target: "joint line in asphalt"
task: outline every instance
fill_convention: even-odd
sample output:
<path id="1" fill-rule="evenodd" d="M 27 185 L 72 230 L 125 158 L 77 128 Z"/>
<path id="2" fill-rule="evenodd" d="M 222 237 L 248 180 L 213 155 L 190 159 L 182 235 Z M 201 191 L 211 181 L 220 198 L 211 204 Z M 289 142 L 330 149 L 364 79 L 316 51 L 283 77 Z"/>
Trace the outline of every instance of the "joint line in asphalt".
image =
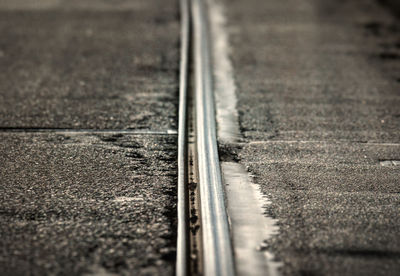
<path id="1" fill-rule="evenodd" d="M 7 132 L 16 133 L 95 133 L 107 133 L 114 134 L 112 133 L 118 134 L 118 133 L 122 134 L 141 135 L 177 135 L 177 131 L 169 129 L 167 130 L 158 130 L 136 129 L 131 129 L 133 130 L 127 129 L 85 129 L 51 128 L 5 128 L 0 128 L 0 133 L 9 133 Z"/>

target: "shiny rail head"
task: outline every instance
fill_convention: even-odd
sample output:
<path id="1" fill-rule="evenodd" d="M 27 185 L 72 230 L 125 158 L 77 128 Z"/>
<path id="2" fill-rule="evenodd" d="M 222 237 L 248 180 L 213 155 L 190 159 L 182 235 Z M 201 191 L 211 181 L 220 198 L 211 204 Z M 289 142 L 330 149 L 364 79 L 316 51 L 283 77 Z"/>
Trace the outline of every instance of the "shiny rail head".
<path id="1" fill-rule="evenodd" d="M 220 169 L 216 136 L 216 128 L 214 100 L 212 78 L 212 72 L 207 11 L 204 1 L 194 0 L 192 4 L 193 27 L 194 65 L 196 120 L 196 127 L 197 149 L 199 168 L 202 227 L 203 238 L 204 272 L 205 276 L 212 275 L 234 275 L 234 266 L 231 240 L 227 215 L 224 200 L 224 191 Z"/>

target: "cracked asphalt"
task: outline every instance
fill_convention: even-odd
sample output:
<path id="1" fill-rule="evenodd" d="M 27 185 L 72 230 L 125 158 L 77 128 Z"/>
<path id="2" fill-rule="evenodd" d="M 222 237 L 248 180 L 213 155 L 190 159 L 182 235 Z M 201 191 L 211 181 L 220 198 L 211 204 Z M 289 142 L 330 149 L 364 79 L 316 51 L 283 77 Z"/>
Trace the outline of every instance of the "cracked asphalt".
<path id="1" fill-rule="evenodd" d="M 70 275 L 95 274 L 102 270 L 108 273 L 136 275 L 147 274 L 172 274 L 175 255 L 175 182 L 176 174 L 175 137 L 163 136 L 112 135 L 76 134 L 15 134 L 1 133 L 0 153 L 2 166 L 0 173 L 1 181 L 0 196 L 1 221 L 0 226 L 2 237 L 0 244 L 2 251 L 0 262 L 1 275 Z"/>
<path id="2" fill-rule="evenodd" d="M 265 207 L 266 215 L 278 219 L 279 233 L 265 242 L 266 248 L 275 254 L 276 260 L 283 263 L 281 270 L 282 275 L 398 275 L 400 268 L 400 196 L 400 167 L 397 162 L 400 158 L 400 62 L 400 29 L 399 20 L 390 11 L 372 0 L 364 1 L 343 0 L 334 2 L 312 0 L 300 1 L 224 1 L 228 21 L 227 26 L 231 44 L 231 56 L 237 89 L 239 119 L 244 142 L 237 145 L 222 145 L 222 158 L 237 159 L 248 168 L 264 194 L 272 203 Z"/>
<path id="3" fill-rule="evenodd" d="M 174 271 L 176 234 L 176 135 L 161 134 L 168 130 L 176 130 L 177 118 L 179 31 L 178 2 L 153 0 L 147 1 L 87 1 L 42 0 L 38 1 L 0 1 L 0 110 L 0 275 L 172 275 Z"/>
<path id="4" fill-rule="evenodd" d="M 36 1 L 0 0 L 0 161 L 0 275 L 172 275 L 174 271 L 176 234 L 176 135 L 165 132 L 177 128 L 179 41 L 179 10 L 178 1 L 40 0 Z M 400 25 L 398 7 L 392 0 L 373 1 L 279 0 L 221 1 L 225 6 L 235 81 L 237 86 L 239 121 L 243 138 L 240 144 L 219 144 L 222 161 L 238 161 L 245 165 L 271 203 L 265 207 L 265 214 L 278 220 L 280 232 L 264 244 L 283 265 L 280 271 L 284 275 L 397 275 L 400 268 L 400 165 L 400 62 Z"/>

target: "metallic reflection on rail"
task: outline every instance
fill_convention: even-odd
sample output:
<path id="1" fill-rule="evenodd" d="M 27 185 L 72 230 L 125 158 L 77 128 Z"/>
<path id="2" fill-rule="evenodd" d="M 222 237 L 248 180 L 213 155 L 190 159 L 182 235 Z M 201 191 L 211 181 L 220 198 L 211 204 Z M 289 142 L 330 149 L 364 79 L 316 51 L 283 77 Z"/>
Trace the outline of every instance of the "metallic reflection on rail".
<path id="1" fill-rule="evenodd" d="M 201 206 L 201 219 L 203 272 L 205 276 L 218 275 L 234 275 L 234 263 L 227 215 L 224 201 L 224 197 L 217 145 L 214 100 L 212 79 L 210 49 L 208 23 L 206 9 L 204 1 L 198 0 L 192 0 L 190 6 L 188 0 L 181 0 L 182 36 L 181 42 L 180 93 L 178 152 L 178 222 L 177 275 L 181 276 L 189 273 L 187 264 L 189 249 L 187 234 L 188 229 L 187 220 L 188 216 L 187 203 L 187 134 L 187 96 L 189 60 L 189 44 L 190 28 L 192 23 L 192 33 L 194 81 L 195 123 L 196 146 Z M 192 17 L 188 11 L 191 7 Z"/>

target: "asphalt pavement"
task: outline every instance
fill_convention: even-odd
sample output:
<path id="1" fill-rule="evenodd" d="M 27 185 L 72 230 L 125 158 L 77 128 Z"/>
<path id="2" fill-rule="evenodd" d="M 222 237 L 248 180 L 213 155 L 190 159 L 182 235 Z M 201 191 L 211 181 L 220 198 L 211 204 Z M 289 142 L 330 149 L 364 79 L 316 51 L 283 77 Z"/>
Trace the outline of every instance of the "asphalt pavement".
<path id="1" fill-rule="evenodd" d="M 0 1 L 0 143 L 0 275 L 171 275 L 174 271 L 176 232 L 176 138 L 178 94 L 179 32 L 178 2 L 152 1 L 65 1 L 61 0 L 15 1 Z"/>
<path id="2" fill-rule="evenodd" d="M 0 0 L 0 203 L 0 275 L 170 275 L 174 273 L 176 234 L 176 140 L 178 93 L 179 36 L 179 7 L 177 1 L 168 2 L 157 0 L 140 1 L 66 0 Z M 240 143 L 220 144 L 222 161 L 238 161 L 246 166 L 263 193 L 272 202 L 265 207 L 266 215 L 278 220 L 279 233 L 262 245 L 283 263 L 280 272 L 285 275 L 397 275 L 400 270 L 400 131 L 400 23 L 392 1 L 246 0 L 221 0 L 226 12 L 237 97 L 241 138 Z"/>
<path id="3" fill-rule="evenodd" d="M 177 76 L 179 52 L 179 28 L 178 5 L 174 0 L 168 5 L 162 5 L 156 1 L 120 1 L 116 4 L 105 1 L 43 1 L 36 1 L 36 8 L 29 6 L 30 1 L 6 1 L 0 7 L 0 30 L 2 38 L 0 44 L 0 64 L 2 73 L 0 77 L 0 126 L 12 128 L 35 127 L 42 128 L 117 129 L 176 129 L 177 87 Z M 46 3 L 40 8 L 40 2 Z"/>
<path id="4" fill-rule="evenodd" d="M 282 275 L 398 275 L 400 268 L 400 196 L 400 93 L 400 47 L 400 23 L 390 12 L 375 1 L 326 1 L 308 0 L 304 1 L 280 0 L 265 1 L 251 0 L 247 1 L 224 1 L 231 46 L 231 56 L 237 89 L 239 120 L 243 140 L 241 144 L 224 146 L 224 153 L 231 151 L 231 155 L 245 165 L 271 203 L 265 206 L 265 214 L 278 220 L 279 234 L 265 241 L 265 248 L 274 253 L 278 261 L 283 262 Z"/>

